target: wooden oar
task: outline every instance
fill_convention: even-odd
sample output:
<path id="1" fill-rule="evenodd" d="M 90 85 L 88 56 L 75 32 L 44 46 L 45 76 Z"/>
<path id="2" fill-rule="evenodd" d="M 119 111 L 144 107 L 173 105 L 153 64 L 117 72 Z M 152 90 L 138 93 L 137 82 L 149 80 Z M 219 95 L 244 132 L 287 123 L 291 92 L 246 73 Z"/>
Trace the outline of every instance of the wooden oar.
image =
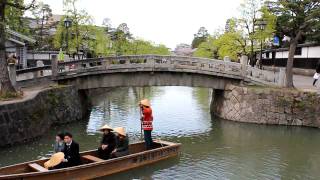
<path id="1" fill-rule="evenodd" d="M 142 118 L 141 120 L 142 114 L 142 110 L 140 105 L 139 105 L 140 119 L 140 133 L 141 131 L 140 136 L 140 140 L 143 140 L 143 137 L 142 132 L 143 134 L 142 127 Z"/>

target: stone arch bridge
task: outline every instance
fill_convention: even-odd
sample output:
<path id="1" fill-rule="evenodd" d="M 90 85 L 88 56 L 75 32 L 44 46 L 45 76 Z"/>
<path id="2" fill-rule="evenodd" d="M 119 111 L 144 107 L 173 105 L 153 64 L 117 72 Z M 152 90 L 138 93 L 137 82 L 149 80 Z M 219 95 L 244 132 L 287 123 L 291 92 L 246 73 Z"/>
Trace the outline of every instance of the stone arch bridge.
<path id="1" fill-rule="evenodd" d="M 115 56 L 100 58 L 88 59 L 63 62 L 58 62 L 54 56 L 51 66 L 44 66 L 20 70 L 10 74 L 14 82 L 20 87 L 38 83 L 44 81 L 55 81 L 61 84 L 74 85 L 79 89 L 88 89 L 106 87 L 133 86 L 181 86 L 204 87 L 223 90 L 227 84 L 231 84 L 250 83 L 255 84 L 281 86 L 283 81 L 281 79 L 283 73 L 276 73 L 262 70 L 247 65 L 247 57 L 241 57 L 241 63 L 229 62 L 213 59 L 189 57 L 177 56 L 143 55 L 132 55 L 130 56 Z"/>

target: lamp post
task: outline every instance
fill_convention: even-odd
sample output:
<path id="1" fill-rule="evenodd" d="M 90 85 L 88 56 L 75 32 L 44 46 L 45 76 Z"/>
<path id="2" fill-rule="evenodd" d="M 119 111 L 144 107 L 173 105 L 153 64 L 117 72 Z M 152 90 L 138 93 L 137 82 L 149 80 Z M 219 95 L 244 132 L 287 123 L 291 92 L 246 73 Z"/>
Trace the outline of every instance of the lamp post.
<path id="1" fill-rule="evenodd" d="M 67 18 L 69 17 L 67 16 L 64 21 L 64 27 L 65 27 L 67 31 L 66 32 L 66 53 L 68 54 L 69 53 L 68 46 L 68 38 L 69 32 L 68 31 L 70 30 L 67 30 L 71 27 L 72 23 L 71 19 Z"/>
<path id="2" fill-rule="evenodd" d="M 262 31 L 266 29 L 265 28 L 267 24 L 267 22 L 262 19 L 260 21 L 259 19 L 256 23 L 257 26 L 259 26 L 261 38 L 260 45 L 260 61 L 259 66 L 260 66 L 259 68 L 261 69 L 262 58 L 263 42 L 262 32 L 263 33 Z"/>

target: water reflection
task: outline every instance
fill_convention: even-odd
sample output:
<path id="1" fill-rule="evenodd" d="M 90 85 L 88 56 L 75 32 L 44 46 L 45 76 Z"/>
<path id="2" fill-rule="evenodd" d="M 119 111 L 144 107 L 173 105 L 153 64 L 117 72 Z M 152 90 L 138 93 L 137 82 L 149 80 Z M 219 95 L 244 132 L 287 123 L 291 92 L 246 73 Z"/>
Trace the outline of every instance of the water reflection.
<path id="1" fill-rule="evenodd" d="M 54 138 L 55 133 L 59 131 L 71 131 L 80 145 L 81 151 L 96 148 L 102 136 L 97 131 L 100 126 L 107 123 L 113 126 L 123 126 L 128 129 L 131 142 L 139 140 L 140 136 L 139 113 L 137 106 L 138 101 L 145 97 L 151 99 L 155 118 L 155 128 L 154 135 L 158 138 L 165 140 L 182 143 L 182 152 L 179 157 L 107 177 L 100 179 L 318 179 L 320 175 L 319 166 L 320 158 L 320 134 L 319 129 L 278 126 L 269 126 L 239 123 L 222 120 L 209 116 L 209 107 L 211 96 L 211 90 L 200 88 L 176 87 L 147 87 L 143 88 L 120 88 L 112 89 L 100 94 L 96 94 L 93 98 L 94 105 L 89 119 L 64 126 L 54 127 L 41 139 L 29 144 L 0 150 L 0 166 L 38 158 L 47 154 L 52 150 L 51 144 Z"/>

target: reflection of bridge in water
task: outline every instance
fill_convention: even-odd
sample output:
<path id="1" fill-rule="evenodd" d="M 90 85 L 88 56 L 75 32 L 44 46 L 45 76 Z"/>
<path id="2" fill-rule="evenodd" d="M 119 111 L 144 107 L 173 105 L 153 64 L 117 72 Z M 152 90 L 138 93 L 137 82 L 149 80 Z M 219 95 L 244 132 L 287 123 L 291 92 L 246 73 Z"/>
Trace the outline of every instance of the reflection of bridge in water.
<path id="1" fill-rule="evenodd" d="M 282 85 L 280 80 L 282 76 L 276 73 L 268 71 L 264 71 L 247 65 L 247 58 L 243 57 L 241 63 L 229 62 L 218 60 L 202 58 L 175 56 L 143 55 L 138 55 L 134 56 L 119 56 L 81 60 L 65 62 L 58 62 L 54 59 L 51 66 L 46 66 L 27 69 L 17 71 L 17 75 L 18 85 L 33 81 L 37 82 L 42 79 L 51 79 L 62 84 L 70 84 L 75 85 L 80 89 L 85 89 L 105 87 L 134 86 L 181 86 L 204 87 L 219 89 L 223 89 L 228 83 L 237 84 L 241 82 L 247 82 L 255 84 L 272 85 Z"/>

